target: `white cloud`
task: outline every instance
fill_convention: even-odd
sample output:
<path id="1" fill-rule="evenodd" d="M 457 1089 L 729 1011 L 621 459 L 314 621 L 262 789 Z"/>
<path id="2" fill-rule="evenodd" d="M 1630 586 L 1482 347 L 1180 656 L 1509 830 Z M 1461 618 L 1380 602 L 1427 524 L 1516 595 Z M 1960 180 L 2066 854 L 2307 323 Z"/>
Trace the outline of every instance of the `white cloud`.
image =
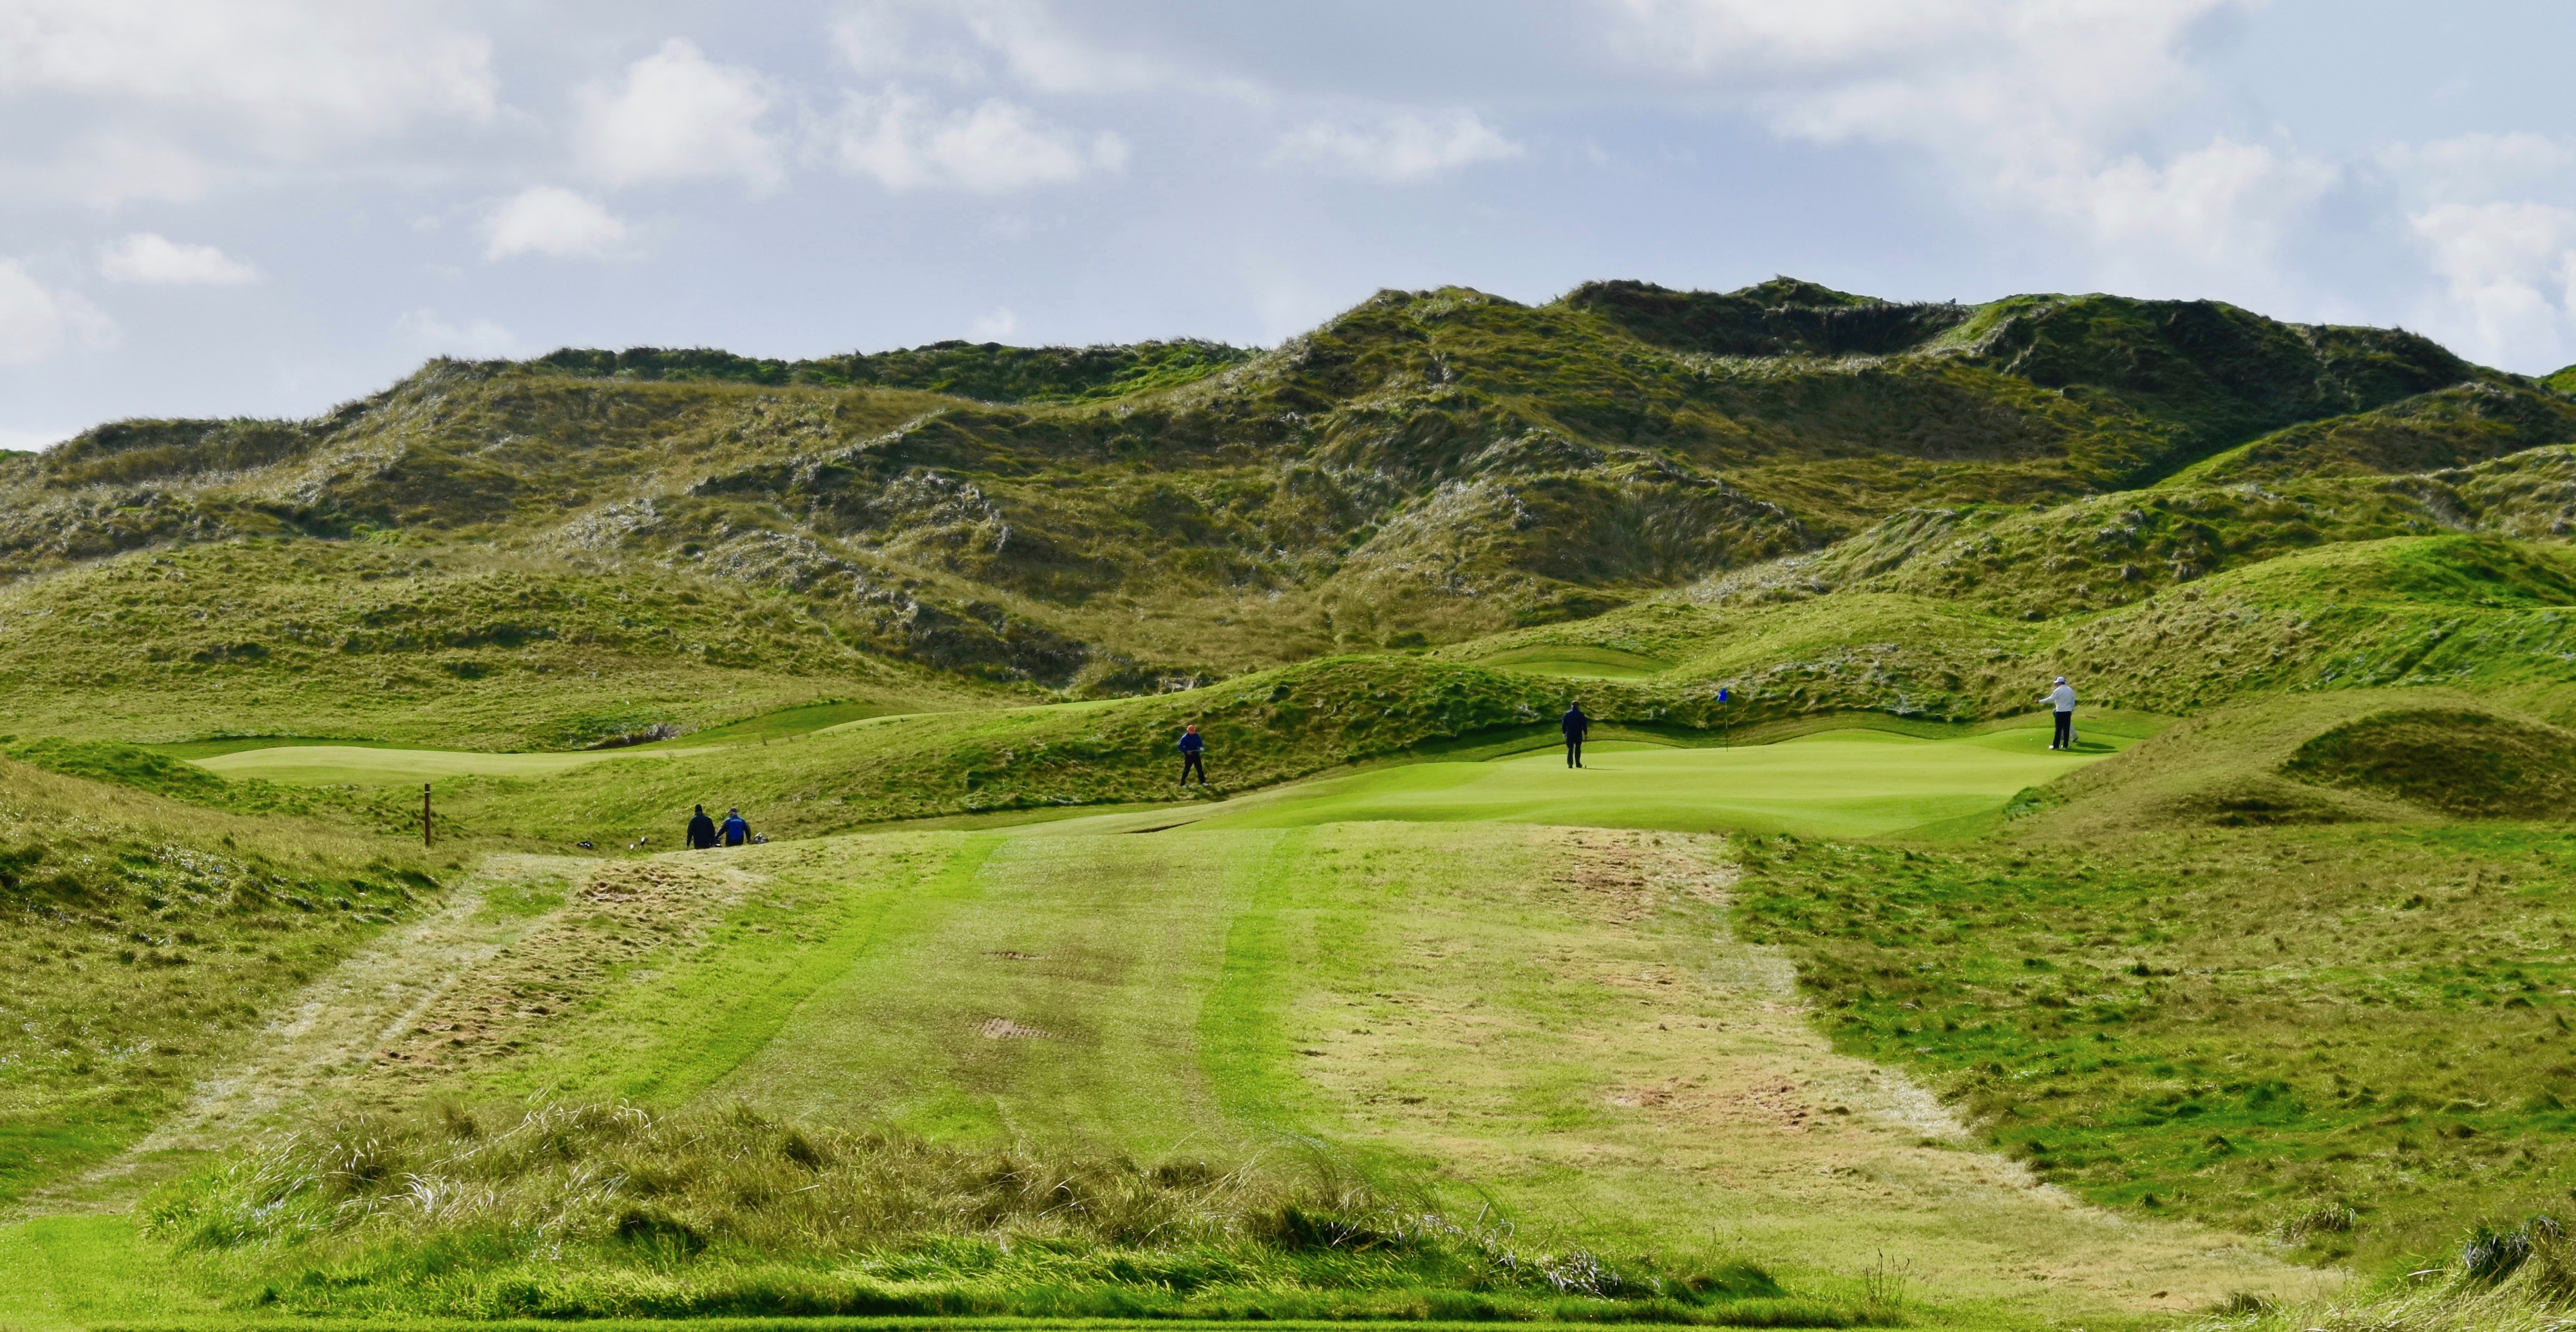
<path id="1" fill-rule="evenodd" d="M 2568 312 L 2576 307 L 2576 210 L 2536 201 L 2441 204 L 2410 215 L 2409 222 L 2429 248 L 2434 272 L 2444 280 L 2453 309 L 2436 314 L 2437 321 L 2454 327 L 2473 353 L 2520 364 L 2541 365 L 2566 360 Z"/>
<path id="2" fill-rule="evenodd" d="M 255 281 L 260 274 L 252 266 L 229 257 L 215 246 L 172 242 L 159 233 L 134 233 L 101 250 L 100 271 L 110 281 L 165 285 L 230 285 Z"/>
<path id="3" fill-rule="evenodd" d="M 1023 86 L 1046 93 L 1103 93 L 1139 91 L 1171 83 L 1206 84 L 1203 77 L 1187 77 L 1141 54 L 1090 42 L 1065 29 L 1044 6 L 1031 0 L 982 0 L 961 6 L 954 12 L 975 40 L 998 55 L 1011 78 Z"/>
<path id="4" fill-rule="evenodd" d="M 943 114 L 924 99 L 895 88 L 873 97 L 853 95 L 828 131 L 829 152 L 845 170 L 873 177 L 893 191 L 940 187 L 991 193 L 1074 181 L 1094 172 L 1124 170 L 1128 147 L 1117 135 L 1105 132 L 1085 137 L 1047 122 L 1031 109 L 998 99 Z"/>
<path id="5" fill-rule="evenodd" d="M 985 52 L 958 20 L 956 11 L 917 4 L 882 2 L 851 6 L 835 18 L 830 29 L 834 52 L 848 69 L 866 78 L 932 77 L 960 83 L 977 82 L 989 77 Z"/>
<path id="6" fill-rule="evenodd" d="M 1483 122 L 1472 110 L 1456 109 L 1433 112 L 1397 112 L 1366 124 L 1313 123 L 1295 130 L 1280 139 L 1276 155 L 1280 160 L 1310 163 L 1391 183 L 1419 181 L 1458 167 L 1522 156 L 1524 149 Z"/>
<path id="7" fill-rule="evenodd" d="M 973 321 L 969 329 L 970 338 L 981 341 L 1003 341 L 1015 336 L 1021 328 L 1021 323 L 1017 315 L 1008 307 L 1001 307 L 989 314 Z"/>
<path id="8" fill-rule="evenodd" d="M 2054 215 L 2103 251 L 2116 267 L 2149 265 L 2262 281 L 2282 238 L 2340 176 L 2336 168 L 2295 151 L 2214 134 L 2204 146 L 2161 157 L 2117 148 L 2198 90 L 2200 81 L 2185 54 L 2195 27 L 2247 0 L 2132 0 L 2122 3 L 2007 0 L 1604 0 L 1616 16 L 1613 43 L 1639 65 L 1722 87 L 1784 135 L 1821 143 L 1870 142 L 1919 149 L 1987 202 Z"/>
<path id="9" fill-rule="evenodd" d="M 47 359 L 69 341 L 77 340 L 93 347 L 108 346 L 116 337 L 113 323 L 76 293 L 46 287 L 15 260 L 0 260 L 0 365 L 28 365 Z"/>
<path id="10" fill-rule="evenodd" d="M 2406 220 L 2441 288 L 2416 317 L 2428 329 L 2473 357 L 2534 369 L 2551 369 L 2576 355 L 2576 185 L 2568 177 L 2576 162 L 2576 147 L 2540 135 L 2480 133 L 2419 144 L 2393 144 L 2376 155 L 2405 208 Z"/>
<path id="11" fill-rule="evenodd" d="M 218 174 L 208 161 L 163 137 L 126 130 L 104 130 L 75 137 L 57 157 L 41 163 L 14 163 L 0 168 L 15 187 L 33 196 L 69 199 L 102 210 L 135 199 L 186 201 L 202 196 Z"/>
<path id="12" fill-rule="evenodd" d="M 617 254 L 629 235 L 626 224 L 599 203 L 569 189 L 553 186 L 534 186 L 497 205 L 484 220 L 485 258 L 493 261 L 530 254 L 561 258 L 606 258 Z"/>
<path id="13" fill-rule="evenodd" d="M 489 319 L 473 319 L 461 324 L 451 323 L 431 309 L 423 308 L 403 314 L 392 327 L 396 336 L 415 351 L 430 355 L 446 355 L 469 359 L 491 359 L 509 356 L 521 345 L 515 333 Z"/>
<path id="14" fill-rule="evenodd" d="M 776 187 L 784 178 L 777 145 L 759 126 L 775 101 L 767 81 L 753 69 L 712 63 L 689 41 L 672 38 L 655 53 L 631 63 L 620 86 L 590 86 L 579 93 L 580 119 L 575 135 L 575 149 L 587 171 L 612 185 L 622 186 L 736 176 L 763 190 Z"/>
<path id="15" fill-rule="evenodd" d="M 2177 155 L 2160 167 L 2133 155 L 2092 172 L 2035 184 L 2035 190 L 2065 215 L 2079 219 L 2099 240 L 2115 245 L 2151 244 L 2170 249 L 2208 268 L 2226 268 L 2241 258 L 2276 253 L 2291 222 L 2304 214 L 2339 177 L 2337 170 L 2308 158 L 2277 153 L 2263 145 L 2239 143 L 2222 135 L 2205 148 Z"/>
<path id="16" fill-rule="evenodd" d="M 875 0 L 846 8 L 832 25 L 833 46 L 845 65 L 865 78 L 935 78 L 967 84 L 1002 80 L 1045 95 L 1126 93 L 1173 87 L 1257 96 L 1243 81 L 1173 67 L 1144 54 L 1092 41 L 1067 29 L 1046 5 L 1030 0 Z"/>
<path id="17" fill-rule="evenodd" d="M 2411 197 L 2430 202 L 2486 199 L 2560 182 L 2576 163 L 2576 149 L 2551 139 L 2531 133 L 2493 134 L 2477 133 L 2429 143 L 2391 145 L 2378 153 L 2378 161 Z"/>
<path id="18" fill-rule="evenodd" d="M 151 0 L 13 0 L 0 10 L 0 92 L 68 94 L 111 102 L 213 111 L 281 140 L 338 139 L 387 132 L 425 115 L 489 119 L 498 104 L 487 38 L 422 19 L 426 11 L 409 6 L 300 3 L 296 0 L 229 0 L 224 4 L 156 3 Z"/>
<path id="19" fill-rule="evenodd" d="M 426 122 L 486 124 L 500 108 L 489 39 L 458 27 L 427 5 L 307 3 L 303 0 L 228 0 L 224 3 L 173 3 L 168 0 L 0 0 L 0 101 L 12 128 L 0 141 L 0 186 L 21 197 L 69 200 L 104 208 L 135 199 L 192 200 L 225 179 L 407 132 Z"/>
<path id="20" fill-rule="evenodd" d="M 844 169 L 899 191 L 939 188 L 991 193 L 1068 183 L 1092 174 L 1124 170 L 1130 151 L 1125 139 L 1112 132 L 1085 132 L 1056 123 L 1025 103 L 988 96 L 970 106 L 953 106 L 915 90 L 923 79 L 969 86 L 1009 82 L 1042 94 L 1137 91 L 1162 85 L 1167 71 L 1144 57 L 1091 43 L 1069 33 L 1035 0 L 874 0 L 844 9 L 831 28 L 840 63 L 874 85 L 844 90 L 842 111 L 822 122 L 813 146 Z"/>

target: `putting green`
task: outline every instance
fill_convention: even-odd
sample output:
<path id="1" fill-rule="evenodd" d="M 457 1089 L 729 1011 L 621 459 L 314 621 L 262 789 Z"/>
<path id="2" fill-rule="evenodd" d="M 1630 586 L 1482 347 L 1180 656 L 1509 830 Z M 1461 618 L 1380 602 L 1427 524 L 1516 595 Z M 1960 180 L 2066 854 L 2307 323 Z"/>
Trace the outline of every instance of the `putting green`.
<path id="1" fill-rule="evenodd" d="M 191 761 L 228 779 L 257 779 L 286 784 L 321 785 L 383 785 L 472 776 L 497 777 L 538 777 L 604 761 L 648 761 L 706 752 L 706 748 L 656 750 L 643 752 L 492 753 L 463 751 L 394 749 L 333 745 L 295 745 L 246 750 Z"/>
<path id="2" fill-rule="evenodd" d="M 1369 820 L 1433 822 L 1483 821 L 1675 830 L 1751 829 L 1819 836 L 1878 836 L 1995 813 L 2016 793 L 2116 752 L 2131 741 L 2098 735 L 2075 753 L 2049 752 L 2044 729 L 2019 728 L 1969 737 L 1933 741 L 1868 730 L 1831 731 L 1759 746 L 1686 748 L 1611 742 L 1590 747 L 1582 770 L 1567 770 L 1558 750 L 1484 762 L 1423 763 L 1313 782 L 1203 808 L 1185 820 L 1203 828 L 1267 828 Z M 1170 825 L 1181 812 L 1120 816 L 1134 826 Z"/>

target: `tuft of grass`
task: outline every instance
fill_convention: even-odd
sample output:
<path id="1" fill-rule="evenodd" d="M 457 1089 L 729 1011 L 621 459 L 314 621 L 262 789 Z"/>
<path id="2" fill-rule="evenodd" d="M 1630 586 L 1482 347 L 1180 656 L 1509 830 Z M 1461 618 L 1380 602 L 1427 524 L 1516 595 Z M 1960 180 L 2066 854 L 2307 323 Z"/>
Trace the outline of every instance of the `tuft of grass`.
<path id="1" fill-rule="evenodd" d="M 2325 1299 L 2278 1306 L 2259 1301 L 2222 1311 L 2203 1326 L 2259 1332 L 2545 1332 L 2565 1327 L 2576 1306 L 2576 1245 L 2557 1218 L 2540 1212 L 2513 1226 L 2475 1225 L 2452 1257 Z"/>
<path id="2" fill-rule="evenodd" d="M 1486 1216 L 1461 1225 L 1419 1200 L 1376 1187 L 1317 1155 L 1286 1163 L 1131 1160 L 950 1148 L 897 1131 L 792 1124 L 746 1108 L 659 1116 L 628 1105 L 543 1105 L 493 1125 L 450 1103 L 397 1119 L 352 1119 L 289 1137 L 164 1190 L 149 1204 L 147 1229 L 187 1250 L 215 1256 L 224 1280 L 280 1314 L 351 1317 L 602 1317 L 854 1313 L 1257 1317 L 1459 1315 L 1484 1318 L 1851 1325 L 1862 1313 L 1792 1297 L 1765 1270 L 1741 1262 L 1677 1267 L 1517 1248 L 1511 1225 Z"/>

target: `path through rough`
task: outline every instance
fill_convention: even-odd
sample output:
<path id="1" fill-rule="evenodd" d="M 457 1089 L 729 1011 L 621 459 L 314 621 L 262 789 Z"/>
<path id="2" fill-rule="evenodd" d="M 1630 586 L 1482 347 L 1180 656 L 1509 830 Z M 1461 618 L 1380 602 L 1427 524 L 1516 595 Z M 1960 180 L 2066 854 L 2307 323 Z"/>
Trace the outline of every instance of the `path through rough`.
<path id="1" fill-rule="evenodd" d="M 471 1049 L 498 1047 L 514 1028 L 570 1006 L 597 977 L 605 963 L 703 925 L 702 899 L 735 897 L 752 877 L 727 869 L 505 854 L 493 856 L 454 890 L 438 910 L 389 931 L 306 987 L 263 1031 L 244 1057 L 199 1083 L 189 1104 L 135 1146 L 79 1179 L 32 1196 L 18 1209 L 27 1214 L 124 1209 L 144 1188 L 254 1133 L 285 1127 L 328 1099 L 342 1106 L 391 1103 L 425 1082 L 420 1073 Z M 493 909 L 497 889 L 562 884 L 561 904 L 529 914 Z"/>

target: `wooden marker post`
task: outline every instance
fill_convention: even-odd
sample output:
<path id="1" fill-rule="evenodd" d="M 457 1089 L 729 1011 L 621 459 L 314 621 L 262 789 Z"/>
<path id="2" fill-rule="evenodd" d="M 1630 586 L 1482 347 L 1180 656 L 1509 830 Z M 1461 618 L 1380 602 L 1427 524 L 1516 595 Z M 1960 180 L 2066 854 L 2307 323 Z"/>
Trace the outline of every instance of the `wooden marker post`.
<path id="1" fill-rule="evenodd" d="M 422 807 L 422 828 L 424 850 L 430 849 L 432 842 L 432 818 L 431 785 L 424 781 Z"/>

